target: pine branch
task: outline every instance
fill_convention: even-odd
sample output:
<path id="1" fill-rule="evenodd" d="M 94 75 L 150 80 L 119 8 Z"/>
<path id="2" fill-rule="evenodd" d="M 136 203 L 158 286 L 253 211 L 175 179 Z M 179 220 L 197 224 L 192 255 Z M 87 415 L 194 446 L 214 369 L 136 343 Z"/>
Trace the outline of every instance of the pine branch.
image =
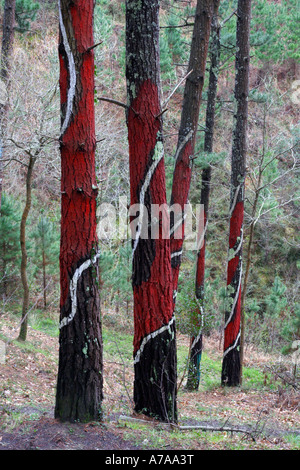
<path id="1" fill-rule="evenodd" d="M 110 98 L 105 97 L 101 97 L 97 99 L 100 99 L 98 100 L 104 101 L 117 105 L 126 109 L 128 109 L 128 105 L 117 100 Z"/>

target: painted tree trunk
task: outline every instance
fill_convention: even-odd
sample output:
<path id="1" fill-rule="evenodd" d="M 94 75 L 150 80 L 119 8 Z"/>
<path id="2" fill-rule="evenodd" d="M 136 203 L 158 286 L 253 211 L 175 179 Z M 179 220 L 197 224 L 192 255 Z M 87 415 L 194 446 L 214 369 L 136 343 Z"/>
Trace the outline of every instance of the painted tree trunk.
<path id="1" fill-rule="evenodd" d="M 200 365 L 201 361 L 203 340 L 202 335 L 202 331 L 204 320 L 204 295 L 205 289 L 204 285 L 205 271 L 206 234 L 207 230 L 209 202 L 211 174 L 211 167 L 209 164 L 202 172 L 202 183 L 200 201 L 203 211 L 203 233 L 199 233 L 198 237 L 199 245 L 197 256 L 196 268 L 195 295 L 197 302 L 197 311 L 194 319 L 192 319 L 192 330 L 190 352 L 190 356 L 186 388 L 190 390 L 194 390 L 198 389 L 200 380 Z M 213 142 L 215 113 L 215 106 L 217 91 L 219 61 L 220 49 L 220 27 L 218 19 L 219 0 L 215 0 L 213 17 L 211 27 L 210 64 L 205 131 L 204 152 L 208 154 L 213 151 Z"/>
<path id="2" fill-rule="evenodd" d="M 186 80 L 177 147 L 175 155 L 175 166 L 172 187 L 170 206 L 175 209 L 170 214 L 170 225 L 171 259 L 174 305 L 176 300 L 179 272 L 181 262 L 184 234 L 184 215 L 185 205 L 187 205 L 190 186 L 195 145 L 199 116 L 199 112 L 203 88 L 206 63 L 213 11 L 213 0 L 198 0 L 196 10 L 188 70 L 190 73 Z"/>
<path id="3" fill-rule="evenodd" d="M 243 226 L 244 210 L 244 197 L 246 162 L 247 140 L 248 100 L 249 76 L 249 39 L 251 4 L 251 0 L 239 0 L 237 12 L 236 53 L 236 65 L 235 98 L 236 106 L 233 136 L 232 157 L 230 211 L 229 244 L 229 251 L 227 271 L 227 295 L 229 300 L 225 314 L 224 339 L 224 350 L 222 368 L 222 385 L 235 386 L 240 383 L 240 355 L 239 351 L 240 339 L 241 297 L 242 265 Z"/>
<path id="4" fill-rule="evenodd" d="M 159 1 L 141 0 L 126 1 L 126 69 L 128 108 L 127 117 L 129 150 L 131 210 L 137 207 L 138 213 L 131 212 L 132 239 L 132 253 L 133 269 L 132 278 L 134 305 L 134 394 L 135 410 L 163 421 L 177 422 L 177 399 L 176 395 L 177 379 L 175 323 L 173 315 L 172 298 L 172 286 L 170 256 L 170 239 L 162 234 L 163 217 L 167 217 L 164 158 L 160 96 L 159 31 Z M 157 225 L 151 229 L 147 219 L 155 205 L 165 207 L 164 213 L 157 213 Z M 170 225 L 167 219 L 167 230 Z"/>
<path id="5" fill-rule="evenodd" d="M 60 277 L 61 293 L 60 306 L 59 367 L 58 371 L 55 416 L 61 420 L 70 422 L 96 420 L 101 419 L 101 407 L 103 396 L 102 357 L 102 341 L 98 278 L 98 262 L 99 254 L 96 231 L 96 203 L 97 191 L 95 171 L 95 149 L 94 80 L 93 23 L 94 0 L 59 0 L 59 19 L 60 37 L 59 50 L 60 72 L 61 112 L 62 117 L 60 142 L 61 160 L 61 226 Z"/>

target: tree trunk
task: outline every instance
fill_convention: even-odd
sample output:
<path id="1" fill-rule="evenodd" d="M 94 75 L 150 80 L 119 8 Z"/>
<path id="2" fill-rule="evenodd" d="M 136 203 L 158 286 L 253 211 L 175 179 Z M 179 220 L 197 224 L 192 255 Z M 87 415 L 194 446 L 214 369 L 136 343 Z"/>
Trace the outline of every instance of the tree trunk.
<path id="1" fill-rule="evenodd" d="M 177 384 L 175 324 L 172 305 L 172 286 L 170 258 L 170 240 L 162 236 L 161 227 L 167 211 L 158 214 L 159 228 L 156 239 L 152 238 L 147 216 L 151 214 L 151 207 L 164 205 L 166 210 L 166 195 L 164 157 L 162 137 L 162 129 L 159 51 L 159 1 L 141 0 L 126 1 L 126 72 L 128 105 L 127 118 L 129 150 L 131 208 L 139 203 L 140 214 L 138 219 L 133 220 L 134 213 L 131 214 L 131 224 L 136 223 L 137 232 L 133 234 L 133 271 L 132 276 L 134 307 L 134 394 L 135 410 L 163 421 L 177 422 Z"/>
<path id="2" fill-rule="evenodd" d="M 202 326 L 204 319 L 204 294 L 205 260 L 206 236 L 208 215 L 211 173 L 211 166 L 209 165 L 202 171 L 202 182 L 200 202 L 203 208 L 203 221 L 204 233 L 199 235 L 201 240 L 197 256 L 195 291 L 195 295 L 197 302 L 197 309 L 196 318 L 192 319 L 192 329 L 190 355 L 187 384 L 186 387 L 190 390 L 197 390 L 199 386 L 200 376 L 200 367 L 202 351 Z M 215 0 L 214 5 L 214 12 L 211 27 L 210 66 L 208 91 L 206 115 L 205 137 L 204 144 L 204 151 L 207 155 L 213 151 L 213 143 L 215 112 L 215 107 L 217 92 L 220 46 L 220 25 L 218 19 L 219 0 Z"/>
<path id="3" fill-rule="evenodd" d="M 235 99 L 236 105 L 232 152 L 231 188 L 230 205 L 229 252 L 227 271 L 227 297 L 231 300 L 225 311 L 224 342 L 224 350 L 222 368 L 222 384 L 230 386 L 240 385 L 240 355 L 239 351 L 240 341 L 241 295 L 242 265 L 243 223 L 244 213 L 244 198 L 246 163 L 247 139 L 248 99 L 249 77 L 249 39 L 251 4 L 251 0 L 239 0 L 237 12 L 236 53 L 236 62 Z"/>
<path id="4" fill-rule="evenodd" d="M 15 11 L 15 0 L 5 0 L 4 8 L 3 27 L 2 43 L 1 62 L 1 67 L 0 78 L 5 82 L 7 82 L 9 72 L 10 68 L 10 58 L 12 54 L 14 38 Z"/>
<path id="5" fill-rule="evenodd" d="M 26 237 L 26 226 L 28 215 L 30 211 L 31 205 L 31 199 L 33 170 L 36 159 L 35 157 L 31 156 L 29 162 L 26 178 L 26 201 L 21 220 L 20 229 L 21 262 L 21 277 L 23 289 L 23 293 L 22 314 L 21 325 L 18 340 L 22 341 L 26 341 L 27 336 L 28 322 L 29 293 L 29 289 L 27 275 L 27 260 Z"/>
<path id="6" fill-rule="evenodd" d="M 61 288 L 60 311 L 59 362 L 56 398 L 55 417 L 68 422 L 96 420 L 101 419 L 101 406 L 103 397 L 102 356 L 102 341 L 98 276 L 98 263 L 99 253 L 96 232 L 96 203 L 97 191 L 95 171 L 95 151 L 94 80 L 93 23 L 94 0 L 59 0 L 59 11 L 60 41 L 59 48 L 61 107 L 62 120 L 60 141 L 61 161 L 61 238 L 60 261 L 60 282 Z"/>
<path id="7" fill-rule="evenodd" d="M 3 83 L 1 83 L 1 87 L 5 88 L 1 91 L 3 92 L 7 85 L 10 67 L 11 57 L 13 49 L 14 35 L 15 11 L 15 0 L 5 0 L 4 8 L 3 27 L 2 41 L 1 60 L 0 78 Z M 5 96 L 4 99 L 0 103 L 0 111 L 1 133 L 3 136 L 5 127 L 5 117 L 7 109 Z M 3 158 L 2 137 L 0 140 L 0 211 L 1 209 L 1 201 L 3 181 Z"/>
<path id="8" fill-rule="evenodd" d="M 176 298 L 184 235 L 184 221 L 183 216 L 186 203 L 187 205 L 192 171 L 192 167 L 199 116 L 199 112 L 202 94 L 209 41 L 213 11 L 213 0 L 198 0 L 196 10 L 188 70 L 190 73 L 186 80 L 180 126 L 178 138 L 177 149 L 175 155 L 175 167 L 173 177 L 172 189 L 170 205 L 174 207 L 174 211 L 171 211 L 170 218 L 171 261 L 174 303 Z M 174 230 L 175 225 L 178 229 Z M 183 236 L 179 236 L 180 232 Z"/>

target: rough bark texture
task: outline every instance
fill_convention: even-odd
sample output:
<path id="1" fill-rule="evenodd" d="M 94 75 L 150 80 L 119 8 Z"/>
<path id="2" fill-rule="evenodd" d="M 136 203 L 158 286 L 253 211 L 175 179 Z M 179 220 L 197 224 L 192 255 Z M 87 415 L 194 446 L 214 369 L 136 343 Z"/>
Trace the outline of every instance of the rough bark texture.
<path id="1" fill-rule="evenodd" d="M 3 27 L 2 43 L 1 60 L 1 67 L 0 78 L 6 82 L 7 80 L 10 67 L 10 58 L 12 54 L 14 38 L 15 11 L 15 0 L 5 0 L 4 8 Z"/>
<path id="2" fill-rule="evenodd" d="M 175 167 L 173 177 L 172 189 L 170 205 L 180 209 L 180 214 L 171 214 L 171 231 L 170 235 L 171 245 L 171 258 L 174 300 L 176 299 L 179 271 L 181 260 L 184 235 L 184 219 L 181 224 L 175 232 L 174 227 L 180 219 L 188 200 L 192 169 L 192 160 L 194 155 L 195 141 L 196 140 L 200 106 L 204 81 L 205 70 L 213 11 L 213 0 L 198 0 L 196 10 L 188 70 L 190 74 L 187 78 L 185 88 L 177 148 L 175 156 Z M 182 237 L 177 235 L 182 232 Z"/>
<path id="3" fill-rule="evenodd" d="M 208 164 L 202 173 L 202 183 L 200 199 L 200 203 L 203 208 L 203 221 L 204 233 L 198 235 L 201 240 L 197 255 L 196 270 L 195 293 L 197 301 L 197 310 L 196 317 L 193 322 L 193 331 L 191 337 L 190 359 L 189 364 L 187 384 L 187 388 L 191 390 L 195 390 L 199 387 L 200 375 L 200 367 L 202 351 L 202 327 L 204 320 L 204 299 L 205 257 L 209 202 L 211 174 L 211 166 Z M 215 106 L 217 91 L 219 61 L 220 49 L 220 25 L 218 19 L 218 12 L 220 0 L 215 0 L 213 17 L 211 26 L 210 65 L 208 91 L 206 115 L 205 137 L 204 144 L 204 151 L 208 154 L 213 151 L 213 143 L 215 112 Z"/>
<path id="4" fill-rule="evenodd" d="M 247 142 L 248 95 L 249 81 L 249 37 L 251 6 L 251 0 L 239 0 L 237 12 L 236 53 L 236 69 L 235 92 L 236 109 L 235 116 L 232 151 L 231 195 L 230 210 L 229 257 L 227 271 L 227 282 L 228 296 L 231 300 L 225 314 L 224 341 L 224 351 L 222 367 L 222 384 L 232 386 L 238 385 L 240 381 L 240 356 L 239 352 L 240 338 L 241 298 L 242 263 L 243 222 L 244 214 L 244 196 Z"/>
<path id="5" fill-rule="evenodd" d="M 134 366 L 135 370 L 134 387 L 135 410 L 162 420 L 175 422 L 177 418 L 176 387 L 177 387 L 175 322 L 173 317 L 171 268 L 170 261 L 170 240 L 162 236 L 162 212 L 157 216 L 159 231 L 156 239 L 151 238 L 146 211 L 151 215 L 151 205 L 166 205 L 165 173 L 162 134 L 162 123 L 160 97 L 159 39 L 159 1 L 142 0 L 126 1 L 126 68 L 128 107 L 127 117 L 129 148 L 131 207 L 140 204 L 139 220 L 132 212 L 131 219 L 136 227 L 136 233 L 133 233 L 133 271 L 132 278 L 134 302 Z"/>
<path id="6" fill-rule="evenodd" d="M 0 74 L 0 78 L 2 81 L 1 87 L 6 87 L 8 79 L 10 67 L 11 57 L 13 49 L 14 35 L 15 13 L 15 0 L 5 0 L 3 21 L 2 36 L 1 65 Z M 1 209 L 1 200 L 3 181 L 3 160 L 2 135 L 4 134 L 5 124 L 5 119 L 7 112 L 6 100 L 2 101 L 4 102 L 0 102 L 0 121 L 1 125 L 0 148 L 0 211 Z"/>
<path id="7" fill-rule="evenodd" d="M 61 156 L 61 233 L 60 272 L 61 294 L 60 307 L 59 368 L 58 372 L 55 416 L 64 421 L 83 421 L 96 420 L 101 417 L 101 409 L 103 380 L 102 373 L 102 342 L 98 278 L 98 261 L 99 255 L 96 232 L 96 202 L 97 190 L 95 172 L 95 148 L 94 85 L 94 63 L 93 40 L 93 20 L 94 0 L 59 0 L 59 11 L 60 41 L 59 48 L 61 107 L 62 114 L 60 144 Z"/>

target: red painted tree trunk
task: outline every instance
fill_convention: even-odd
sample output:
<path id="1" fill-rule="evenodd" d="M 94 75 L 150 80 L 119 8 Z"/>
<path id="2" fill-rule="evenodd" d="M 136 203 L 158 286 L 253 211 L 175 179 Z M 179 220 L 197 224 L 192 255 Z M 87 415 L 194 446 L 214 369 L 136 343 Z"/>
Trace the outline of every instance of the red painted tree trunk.
<path id="1" fill-rule="evenodd" d="M 95 148 L 94 85 L 94 64 L 93 43 L 93 0 L 59 0 L 59 11 L 60 41 L 59 48 L 61 105 L 62 118 L 60 142 L 61 158 L 61 240 L 60 263 L 61 289 L 60 312 L 60 343 L 55 416 L 64 421 L 85 421 L 99 419 L 101 410 L 102 392 L 102 342 L 100 316 L 99 291 L 97 280 L 98 250 L 96 232 L 96 204 L 97 190 L 95 172 Z"/>
<path id="2" fill-rule="evenodd" d="M 131 208 L 139 203 L 139 218 L 135 218 L 135 212 L 131 214 L 131 223 L 137 228 L 133 235 L 133 271 L 132 278 L 134 302 L 134 367 L 135 371 L 134 388 L 135 410 L 164 421 L 176 422 L 177 417 L 176 389 L 177 385 L 175 328 L 172 303 L 172 286 L 170 256 L 170 240 L 162 235 L 161 229 L 163 221 L 161 212 L 157 217 L 159 230 L 154 240 L 149 222 L 153 205 L 166 205 L 166 197 L 164 155 L 162 137 L 162 123 L 160 99 L 159 34 L 159 0 L 134 0 L 126 3 L 126 51 L 127 57 L 126 68 L 128 107 L 127 117 L 129 148 Z"/>
<path id="3" fill-rule="evenodd" d="M 190 352 L 190 357 L 186 389 L 194 390 L 198 389 L 200 380 L 200 367 L 202 351 L 202 331 L 204 323 L 204 301 L 205 285 L 204 287 L 205 270 L 206 236 L 207 230 L 211 174 L 211 167 L 209 162 L 207 166 L 202 172 L 202 183 L 200 200 L 203 210 L 203 233 L 199 233 L 199 246 L 197 255 L 195 289 L 195 295 L 197 302 L 197 311 L 194 319 L 192 319 L 192 330 Z M 217 91 L 220 45 L 220 27 L 218 19 L 218 12 L 220 0 L 214 0 L 214 10 L 211 28 L 210 65 L 205 129 L 204 150 L 207 154 L 213 152 L 213 142 L 215 113 L 215 106 Z"/>
<path id="4" fill-rule="evenodd" d="M 246 166 L 248 103 L 249 73 L 249 38 L 251 7 L 251 0 L 239 0 L 237 12 L 236 53 L 236 70 L 235 93 L 236 108 L 232 150 L 231 199 L 230 204 L 229 255 L 227 271 L 227 280 L 228 298 L 231 299 L 230 305 L 225 314 L 224 341 L 224 351 L 222 367 L 222 385 L 235 386 L 240 383 L 240 356 L 239 352 L 240 338 L 241 303 L 242 259 L 243 226 L 244 210 L 244 195 Z"/>
<path id="5" fill-rule="evenodd" d="M 197 129 L 199 117 L 199 112 L 204 82 L 204 78 L 213 11 L 213 0 L 198 0 L 196 9 L 194 27 L 189 61 L 188 72 L 191 72 L 186 81 L 177 148 L 175 155 L 175 167 L 173 177 L 172 189 L 170 205 L 175 208 L 174 213 L 171 212 L 171 229 L 170 233 L 171 247 L 171 257 L 174 303 L 177 295 L 178 278 L 181 261 L 184 234 L 184 214 L 185 206 L 188 201 L 192 170 L 192 162 L 197 134 Z M 181 232 L 183 236 L 178 236 Z M 176 231 L 173 227 L 177 227 Z"/>

